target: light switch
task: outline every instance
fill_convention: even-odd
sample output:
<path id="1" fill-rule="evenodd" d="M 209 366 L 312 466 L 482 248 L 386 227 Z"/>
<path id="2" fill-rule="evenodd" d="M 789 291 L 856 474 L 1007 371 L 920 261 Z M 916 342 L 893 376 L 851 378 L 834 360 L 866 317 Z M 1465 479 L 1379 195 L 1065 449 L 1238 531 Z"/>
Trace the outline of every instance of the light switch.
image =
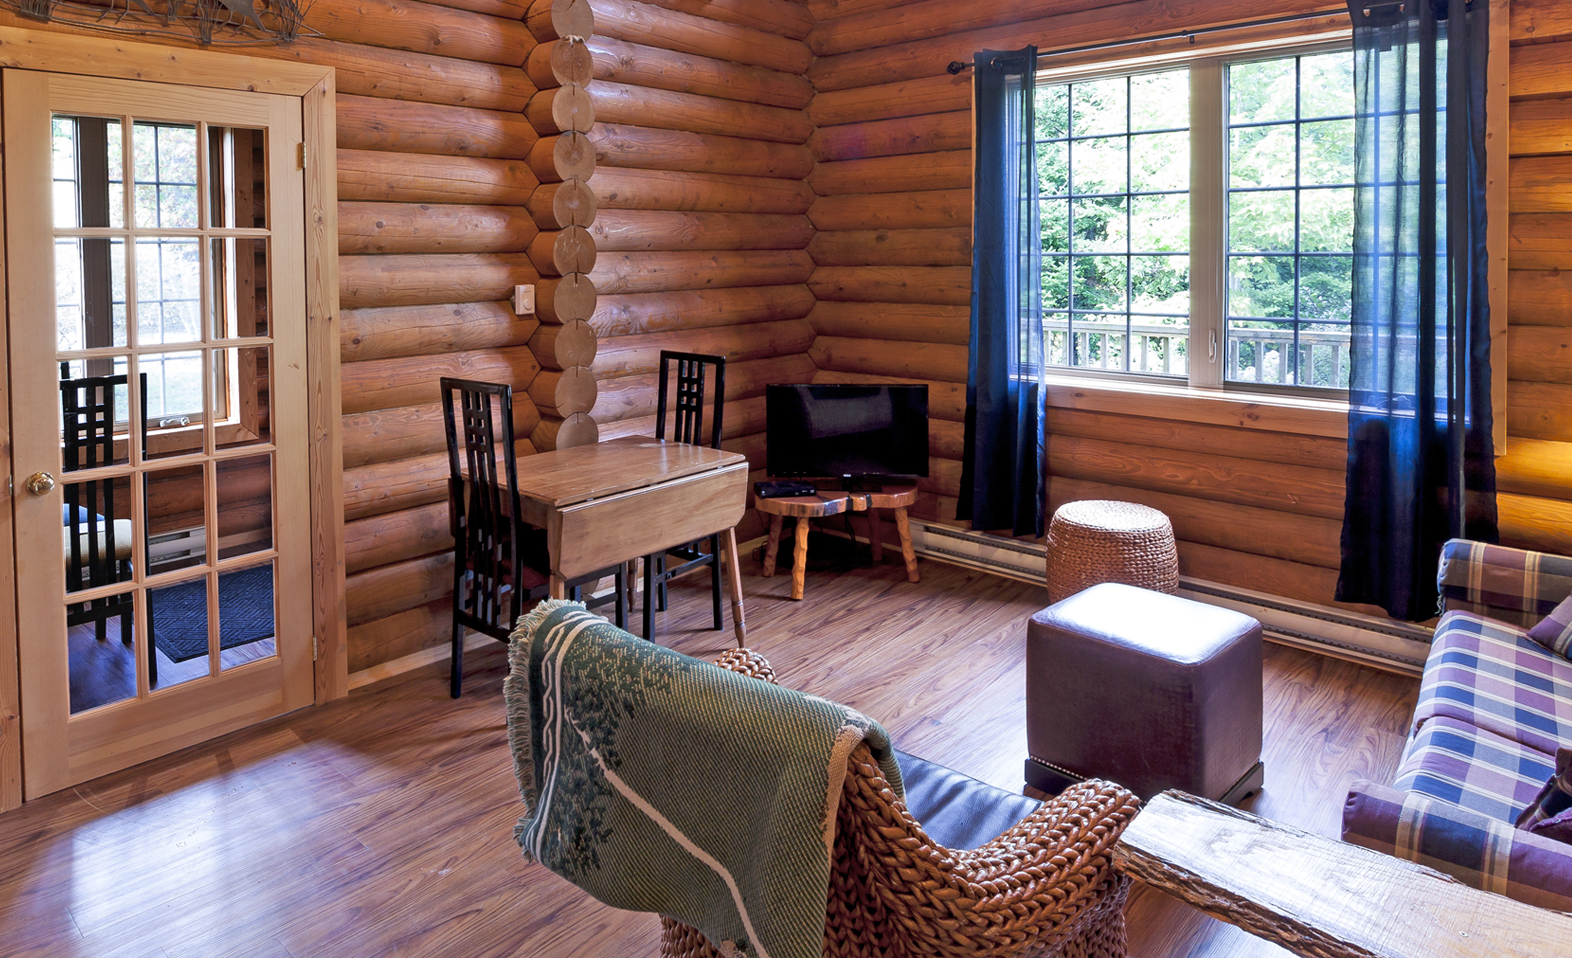
<path id="1" fill-rule="evenodd" d="M 513 307 L 516 315 L 533 315 L 535 311 L 535 285 L 518 285 L 514 287 L 513 300 Z"/>

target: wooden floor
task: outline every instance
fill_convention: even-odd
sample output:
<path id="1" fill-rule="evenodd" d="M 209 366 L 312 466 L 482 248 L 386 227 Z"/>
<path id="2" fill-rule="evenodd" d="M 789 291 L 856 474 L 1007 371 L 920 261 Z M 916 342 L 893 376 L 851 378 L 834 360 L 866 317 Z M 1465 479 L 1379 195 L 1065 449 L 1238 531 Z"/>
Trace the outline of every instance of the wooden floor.
<path id="1" fill-rule="evenodd" d="M 506 657 L 500 644 L 469 655 L 465 697 L 448 699 L 445 662 L 369 687 L 330 707 L 311 709 L 37 801 L 0 818 L 0 954 L 25 956 L 328 958 L 335 956 L 651 956 L 656 952 L 657 919 L 602 907 L 543 869 L 523 863 L 510 835 L 519 810 L 507 749 L 501 689 Z M 752 646 L 772 659 L 784 684 L 845 702 L 882 721 L 902 747 L 1013 790 L 1021 786 L 1024 618 L 1046 603 L 1040 588 L 924 561 L 922 583 L 908 584 L 898 563 L 837 576 L 810 574 L 804 603 L 788 599 L 790 576 L 744 578 Z M 1289 649 L 1269 647 L 1267 661 L 1267 789 L 1257 811 L 1334 835 L 1344 792 L 1357 775 L 1390 780 L 1417 682 Z M 1262 955 L 1282 953 L 1156 895 L 1137 895 L 1130 907 L 1132 954 L 1139 956 Z M 676 585 L 661 627 L 662 642 L 708 658 L 729 646 L 730 631 L 710 631 L 708 594 L 695 586 Z"/>
<path id="2" fill-rule="evenodd" d="M 107 620 L 106 639 L 97 641 L 94 624 L 85 624 L 72 627 L 67 631 L 70 707 L 73 714 L 134 697 L 136 693 L 136 663 L 133 648 L 121 642 L 120 619 L 115 617 Z M 209 675 L 209 660 L 207 654 L 176 662 L 154 644 L 159 679 L 154 688 L 167 688 Z M 272 656 L 277 652 L 273 636 L 220 650 L 220 668 L 225 670 Z"/>

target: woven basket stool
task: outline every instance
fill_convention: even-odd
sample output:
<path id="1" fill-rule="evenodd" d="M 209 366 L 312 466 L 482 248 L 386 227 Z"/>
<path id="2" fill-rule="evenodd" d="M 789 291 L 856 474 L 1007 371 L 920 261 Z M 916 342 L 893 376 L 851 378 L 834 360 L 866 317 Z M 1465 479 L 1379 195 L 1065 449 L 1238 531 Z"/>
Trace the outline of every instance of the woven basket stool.
<path id="1" fill-rule="evenodd" d="M 1098 583 L 1116 582 L 1171 594 L 1178 589 L 1178 559 L 1172 526 L 1167 516 L 1158 510 L 1134 503 L 1109 500 L 1082 500 L 1063 504 L 1053 515 L 1048 532 L 1046 572 L 1050 601 L 1057 602 Z"/>

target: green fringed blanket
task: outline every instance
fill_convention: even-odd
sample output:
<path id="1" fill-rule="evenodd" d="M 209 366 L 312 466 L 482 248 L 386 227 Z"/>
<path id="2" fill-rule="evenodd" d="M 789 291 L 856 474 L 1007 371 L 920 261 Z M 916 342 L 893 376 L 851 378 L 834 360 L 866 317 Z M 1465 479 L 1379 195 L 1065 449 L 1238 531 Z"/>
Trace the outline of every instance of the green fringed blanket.
<path id="1" fill-rule="evenodd" d="M 526 811 L 514 833 L 525 854 L 614 908 L 665 914 L 700 929 L 723 953 L 776 958 L 820 958 L 835 818 L 848 756 L 858 742 L 867 740 L 889 780 L 899 790 L 899 773 L 885 733 L 877 723 L 844 706 L 759 681 L 648 643 L 585 611 L 583 604 L 550 599 L 525 616 L 512 637 L 505 691 L 513 761 Z"/>

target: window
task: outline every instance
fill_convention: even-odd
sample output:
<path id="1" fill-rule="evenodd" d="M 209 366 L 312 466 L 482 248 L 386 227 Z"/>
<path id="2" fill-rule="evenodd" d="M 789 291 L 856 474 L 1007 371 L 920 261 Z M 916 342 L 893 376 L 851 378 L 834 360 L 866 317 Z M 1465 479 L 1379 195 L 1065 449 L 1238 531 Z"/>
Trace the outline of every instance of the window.
<path id="1" fill-rule="evenodd" d="M 1247 385 L 1296 390 L 1347 388 L 1353 228 L 1353 87 L 1352 54 L 1346 48 L 1242 59 L 1208 59 L 1160 71 L 1039 83 L 1037 109 L 1044 326 L 1050 364 L 1082 370 L 1189 381 L 1198 385 Z"/>

